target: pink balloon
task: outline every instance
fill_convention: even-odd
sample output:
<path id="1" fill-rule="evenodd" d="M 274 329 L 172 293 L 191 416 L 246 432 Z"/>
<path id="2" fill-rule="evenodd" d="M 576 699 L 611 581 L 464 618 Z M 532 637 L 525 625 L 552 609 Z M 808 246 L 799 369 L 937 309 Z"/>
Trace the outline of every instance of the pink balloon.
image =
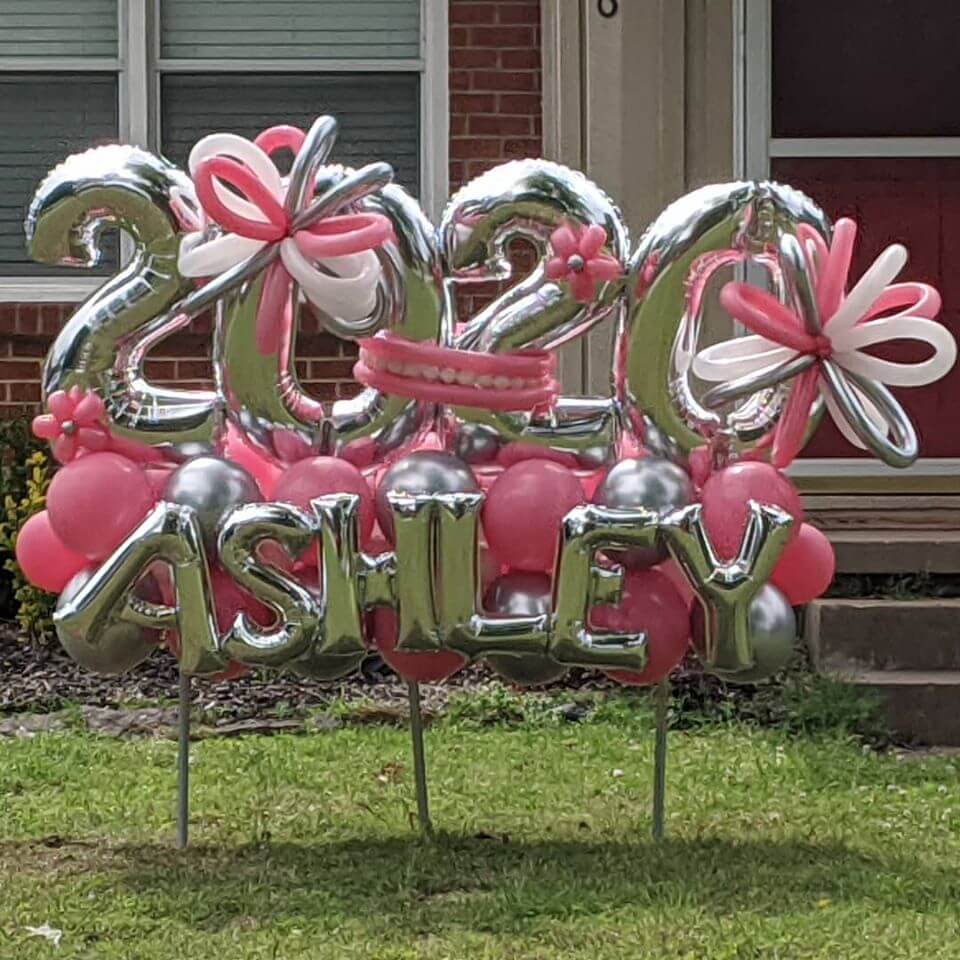
<path id="1" fill-rule="evenodd" d="M 239 611 L 246 612 L 258 626 L 269 627 L 275 619 L 273 612 L 266 606 L 241 589 L 237 583 L 221 567 L 212 567 L 210 571 L 211 585 L 214 601 L 216 623 L 220 632 L 225 633 L 232 625 Z M 213 682 L 217 682 L 236 679 L 249 673 L 252 668 L 232 659 L 222 671 L 204 678 Z M 180 645 L 179 635 L 173 630 L 167 634 L 167 646 L 174 655 L 179 657 Z"/>
<path id="2" fill-rule="evenodd" d="M 359 535 L 362 544 L 369 543 L 375 521 L 374 497 L 367 482 L 360 471 L 352 464 L 340 459 L 331 457 L 315 457 L 301 460 L 291 466 L 280 476 L 273 493 L 273 499 L 289 503 L 309 512 L 311 499 L 330 493 L 350 493 L 359 496 Z M 312 560 L 305 558 L 309 562 L 316 563 L 316 550 L 310 550 Z"/>
<path id="3" fill-rule="evenodd" d="M 606 671 L 607 675 L 618 682 L 631 685 L 647 685 L 655 683 L 668 674 L 682 661 L 690 640 L 690 607 L 665 574 L 656 569 L 627 570 L 620 604 L 599 606 L 591 612 L 590 621 L 594 628 L 633 633 L 644 632 L 647 636 L 648 663 L 644 670 L 639 672 L 622 670 Z"/>
<path id="4" fill-rule="evenodd" d="M 570 509 L 585 502 L 584 491 L 575 475 L 565 467 L 547 460 L 528 460 L 510 467 L 491 485 L 482 512 L 483 529 L 491 549 L 502 563 L 512 568 L 529 571 L 544 571 L 552 568 L 555 560 L 561 522 Z"/>
<path id="5" fill-rule="evenodd" d="M 68 549 L 51 528 L 49 514 L 44 510 L 31 516 L 21 528 L 17 537 L 15 549 L 16 560 L 28 581 L 39 589 L 58 594 L 74 576 L 87 566 L 88 559 Z"/>
<path id="6" fill-rule="evenodd" d="M 651 568 L 661 573 L 668 579 L 686 603 L 688 610 L 692 610 L 694 603 L 698 602 L 696 594 L 686 576 L 677 564 L 671 560 L 667 560 Z"/>
<path id="7" fill-rule="evenodd" d="M 52 529 L 68 548 L 93 560 L 104 560 L 132 532 L 157 501 L 144 471 L 140 465 L 114 452 L 101 452 L 83 456 L 58 470 L 50 485 L 46 501 Z"/>
<path id="8" fill-rule="evenodd" d="M 779 507 L 795 518 L 792 536 L 796 536 L 797 531 L 805 516 L 799 492 L 780 471 L 768 464 L 754 461 L 741 461 L 710 475 L 702 489 L 703 522 L 713 545 L 719 556 L 725 559 L 732 559 L 739 550 L 749 514 L 748 501 L 752 499 L 760 503 Z"/>
<path id="9" fill-rule="evenodd" d="M 835 553 L 829 540 L 818 528 L 804 522 L 800 527 L 795 537 L 788 543 L 770 577 L 770 582 L 784 593 L 791 605 L 795 606 L 810 602 L 823 594 L 831 583 L 835 572 Z"/>
<path id="10" fill-rule="evenodd" d="M 228 434 L 224 452 L 226 457 L 248 471 L 257 483 L 265 499 L 274 499 L 274 488 L 281 474 L 281 469 L 267 457 L 245 442 L 236 430 L 231 425 L 228 429 Z"/>
<path id="11" fill-rule="evenodd" d="M 376 607 L 371 619 L 376 647 L 385 662 L 403 678 L 419 682 L 440 682 L 455 673 L 465 665 L 465 659 L 458 654 L 450 651 L 411 653 L 396 650 L 398 625 L 396 612 L 392 607 Z"/>

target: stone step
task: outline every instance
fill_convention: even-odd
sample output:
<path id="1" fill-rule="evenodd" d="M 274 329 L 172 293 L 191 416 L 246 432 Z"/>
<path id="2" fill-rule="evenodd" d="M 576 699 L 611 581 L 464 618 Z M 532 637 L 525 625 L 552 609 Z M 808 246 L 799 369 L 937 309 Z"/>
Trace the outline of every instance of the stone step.
<path id="1" fill-rule="evenodd" d="M 960 573 L 960 530 L 827 530 L 827 534 L 836 552 L 838 572 L 868 574 L 924 573 Z"/>
<path id="2" fill-rule="evenodd" d="M 815 668 L 821 672 L 838 673 L 853 671 L 949 671 L 960 670 L 960 599 L 923 599 L 900 601 L 881 599 L 827 599 L 813 602 L 805 610 L 805 636 Z"/>
<path id="3" fill-rule="evenodd" d="M 874 690 L 880 695 L 887 722 L 898 736 L 911 743 L 942 746 L 960 746 L 960 671 L 862 671 L 838 678 L 856 685 Z"/>

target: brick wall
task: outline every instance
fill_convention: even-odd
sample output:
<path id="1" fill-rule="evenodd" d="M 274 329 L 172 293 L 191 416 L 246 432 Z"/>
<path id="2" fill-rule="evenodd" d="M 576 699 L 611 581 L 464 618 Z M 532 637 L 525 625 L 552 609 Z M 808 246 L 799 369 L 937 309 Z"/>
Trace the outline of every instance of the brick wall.
<path id="1" fill-rule="evenodd" d="M 451 193 L 466 181 L 505 160 L 541 154 L 541 73 L 539 21 L 541 0 L 450 0 L 450 183 Z M 39 377 L 42 361 L 53 339 L 73 310 L 72 304 L 0 304 L 0 418 L 35 413 L 40 403 Z M 358 388 L 351 378 L 353 346 L 321 332 L 315 318 L 303 316 L 298 341 L 298 372 L 310 392 L 322 400 L 351 394 Z M 151 379 L 188 388 L 209 385 L 210 318 L 199 318 L 188 329 L 161 343 L 148 361 L 147 374 Z M 497 287 L 476 284 L 457 299 L 461 319 L 488 302 Z M 518 248 L 516 258 L 521 270 L 530 264 L 530 252 Z"/>

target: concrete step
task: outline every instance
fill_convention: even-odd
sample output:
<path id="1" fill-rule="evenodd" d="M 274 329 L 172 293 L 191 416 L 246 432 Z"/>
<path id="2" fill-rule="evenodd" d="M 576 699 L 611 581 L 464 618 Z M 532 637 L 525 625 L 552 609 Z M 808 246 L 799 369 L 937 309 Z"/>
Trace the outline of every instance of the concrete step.
<path id="1" fill-rule="evenodd" d="M 868 574 L 925 573 L 960 573 L 960 530 L 919 530 L 826 530 L 836 553 L 838 572 Z"/>
<path id="2" fill-rule="evenodd" d="M 815 668 L 822 672 L 837 673 L 864 671 L 960 671 L 960 599 L 922 599 L 903 601 L 885 600 L 828 599 L 813 602 L 806 608 L 805 635 Z"/>
<path id="3" fill-rule="evenodd" d="M 839 678 L 856 685 L 874 690 L 880 695 L 888 724 L 899 736 L 912 743 L 942 746 L 960 746 L 960 671 L 862 671 Z"/>

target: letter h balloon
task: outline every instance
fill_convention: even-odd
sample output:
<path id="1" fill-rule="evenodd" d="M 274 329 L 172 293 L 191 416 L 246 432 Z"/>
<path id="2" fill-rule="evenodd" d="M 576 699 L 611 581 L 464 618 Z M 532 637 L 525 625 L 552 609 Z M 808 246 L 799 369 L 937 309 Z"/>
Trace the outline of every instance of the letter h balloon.
<path id="1" fill-rule="evenodd" d="M 136 146 L 104 146 L 67 158 L 39 185 L 26 221 L 29 251 L 40 262 L 85 266 L 98 261 L 100 230 L 113 225 L 128 235 L 134 253 L 125 267 L 78 308 L 53 344 L 42 375 L 46 410 L 33 424 L 60 463 L 43 510 L 26 523 L 17 541 L 18 562 L 35 585 L 59 594 L 55 628 L 69 654 L 92 670 L 122 672 L 166 644 L 187 674 L 234 678 L 256 664 L 327 680 L 346 676 L 374 651 L 410 680 L 440 680 L 479 659 L 516 684 L 548 684 L 574 666 L 602 670 L 623 684 L 653 684 L 677 666 L 691 645 L 707 670 L 733 681 L 753 682 L 784 668 L 796 640 L 795 607 L 816 598 L 830 582 L 835 564 L 828 539 L 805 520 L 800 497 L 784 472 L 827 411 L 848 441 L 896 467 L 918 457 L 918 433 L 888 387 L 920 386 L 944 376 L 955 361 L 955 341 L 937 320 L 940 295 L 926 283 L 894 282 L 907 260 L 903 246 L 890 245 L 858 279 L 850 277 L 857 227 L 850 219 L 832 223 L 809 197 L 775 182 L 739 182 L 703 187 L 672 203 L 633 245 L 616 203 L 584 175 L 543 159 L 498 165 L 458 190 L 435 227 L 381 161 L 354 170 L 335 162 L 336 122 L 321 116 L 308 131 L 278 125 L 249 140 L 226 132 L 205 137 L 191 151 L 187 172 Z M 199 316 L 213 313 L 213 387 L 183 390 L 151 382 L 144 364 L 151 350 Z M 298 373 L 297 334 L 307 321 L 356 346 L 357 395 L 328 403 L 310 395 Z M 609 393 L 598 397 L 563 396 L 557 378 L 556 348 L 603 326 L 615 341 Z M 705 309 L 713 298 L 747 333 L 704 346 Z M 922 341 L 931 355 L 919 364 L 882 359 L 866 349 L 897 338 Z M 473 315 L 460 315 L 469 285 L 499 281 L 496 295 Z M 536 251 L 533 270 L 517 278 L 508 251 L 518 239 Z"/>

